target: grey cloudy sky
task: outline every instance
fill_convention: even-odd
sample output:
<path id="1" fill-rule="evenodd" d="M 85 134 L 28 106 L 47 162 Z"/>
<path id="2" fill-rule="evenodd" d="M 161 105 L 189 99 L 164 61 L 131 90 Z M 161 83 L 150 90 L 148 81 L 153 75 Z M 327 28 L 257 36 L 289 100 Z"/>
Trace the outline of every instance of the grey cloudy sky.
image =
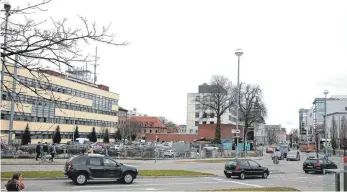
<path id="1" fill-rule="evenodd" d="M 118 40 L 132 42 L 126 47 L 116 47 L 105 45 L 98 45 L 100 57 L 99 82 L 110 86 L 111 90 L 120 94 L 120 105 L 126 108 L 136 107 L 141 112 L 150 115 L 164 116 L 180 124 L 186 124 L 186 104 L 188 92 L 196 92 L 199 84 L 209 81 L 213 74 L 225 75 L 236 83 L 237 67 L 237 57 L 233 54 L 236 48 L 244 48 L 244 54 L 241 59 L 241 82 L 259 84 L 263 89 L 268 112 L 267 124 L 281 124 L 288 128 L 298 127 L 298 108 L 311 107 L 314 97 L 323 96 L 323 90 L 328 89 L 332 95 L 347 95 L 347 1 L 294 0 L 288 1 L 247 0 L 241 1 L 221 0 L 217 1 L 195 0 L 91 0 L 56 0 L 46 6 L 50 12 L 39 13 L 40 19 L 51 17 L 58 19 L 67 17 L 71 25 L 79 26 L 77 15 L 85 16 L 91 21 L 95 20 L 100 24 L 112 23 L 112 29 L 117 35 Z M 11 0 L 11 4 L 22 4 L 28 0 Z M 92 53 L 96 45 L 91 45 L 84 50 Z"/>

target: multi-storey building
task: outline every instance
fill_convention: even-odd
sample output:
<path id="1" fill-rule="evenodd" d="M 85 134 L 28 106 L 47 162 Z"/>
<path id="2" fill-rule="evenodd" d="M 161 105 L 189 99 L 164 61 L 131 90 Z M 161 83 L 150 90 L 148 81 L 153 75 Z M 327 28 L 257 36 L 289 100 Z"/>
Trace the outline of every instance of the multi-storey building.
<path id="1" fill-rule="evenodd" d="M 16 73 L 12 65 L 7 66 L 12 75 L 16 75 L 18 80 L 14 89 L 9 91 L 16 93 L 13 117 L 13 126 L 10 125 L 11 117 L 11 100 L 6 88 L 2 93 L 1 114 L 1 138 L 6 141 L 11 140 L 19 140 L 26 126 L 29 126 L 31 134 L 31 142 L 36 143 L 39 141 L 51 143 L 57 126 L 59 125 L 63 144 L 72 140 L 74 130 L 78 127 L 80 137 L 87 137 L 95 126 L 98 139 L 103 138 L 103 133 L 107 128 L 111 135 L 115 133 L 118 120 L 118 116 L 117 118 L 119 94 L 110 92 L 108 87 L 103 85 L 99 85 L 77 78 L 73 75 L 60 73 L 48 70 L 42 71 L 29 71 L 23 68 L 19 68 Z M 4 80 L 4 85 L 8 87 L 13 87 L 13 79 L 9 74 L 5 73 Z"/>
<path id="2" fill-rule="evenodd" d="M 186 133 L 189 134 L 198 134 L 198 125 L 201 124 L 216 124 L 217 122 L 215 111 L 210 109 L 204 109 L 200 102 L 198 101 L 201 99 L 209 93 L 211 93 L 211 89 L 213 89 L 213 86 L 205 84 L 199 86 L 199 92 L 197 93 L 188 93 L 187 98 L 187 116 Z M 227 110 L 221 117 L 221 124 L 232 124 L 236 122 L 235 115 L 233 115 L 232 110 Z"/>
<path id="3" fill-rule="evenodd" d="M 179 125 L 179 127 L 178 125 L 179 129 L 178 133 L 185 134 L 186 132 L 186 125 Z"/>
<path id="4" fill-rule="evenodd" d="M 347 134 L 347 110 L 346 108 L 346 112 L 338 112 L 327 114 L 326 123 L 327 121 L 327 138 L 330 139 L 331 139 L 331 135 L 332 133 L 336 134 L 337 138 L 341 138 L 340 135 L 342 136 L 346 136 Z M 336 126 L 334 130 L 332 132 L 333 120 L 334 119 L 336 124 L 334 125 Z"/>
<path id="5" fill-rule="evenodd" d="M 167 133 L 167 129 L 163 123 L 162 123 L 158 117 L 140 116 L 132 116 L 131 118 L 130 116 L 130 121 L 139 123 L 139 127 L 138 127 L 140 130 L 138 134 L 137 135 L 138 139 L 145 139 L 146 133 L 154 134 L 158 133 Z"/>
<path id="6" fill-rule="evenodd" d="M 300 109 L 299 112 L 299 119 L 300 133 L 302 140 L 307 141 L 305 140 L 312 141 L 313 135 L 312 135 L 315 129 L 316 129 L 320 132 L 324 132 L 322 131 L 326 129 L 324 127 L 325 105 L 325 98 L 315 98 L 310 109 Z M 332 114 L 344 112 L 347 112 L 347 97 L 345 96 L 332 96 L 331 98 L 327 98 L 326 101 L 326 108 L 327 120 L 326 127 L 328 127 L 329 123 L 330 123 L 328 119 L 330 117 L 327 115 Z M 305 129 L 309 131 L 306 133 Z"/>
<path id="7" fill-rule="evenodd" d="M 119 107 L 118 114 L 118 124 L 121 125 L 121 126 L 126 124 L 127 123 L 128 115 L 128 110 L 125 109 L 121 107 Z"/>

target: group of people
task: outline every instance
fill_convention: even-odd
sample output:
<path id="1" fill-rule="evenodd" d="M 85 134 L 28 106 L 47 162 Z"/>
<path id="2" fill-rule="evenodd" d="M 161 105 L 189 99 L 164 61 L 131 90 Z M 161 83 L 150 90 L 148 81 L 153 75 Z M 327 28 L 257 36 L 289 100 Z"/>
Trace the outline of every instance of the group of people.
<path id="1" fill-rule="evenodd" d="M 36 160 L 37 162 L 40 157 L 43 162 L 46 158 L 46 154 L 47 155 L 49 151 L 49 147 L 46 141 L 45 144 L 42 144 L 40 141 L 36 147 Z M 51 146 L 50 152 L 51 156 L 50 161 L 53 161 L 54 158 L 56 153 L 57 153 L 56 150 L 56 146 L 54 142 Z"/>

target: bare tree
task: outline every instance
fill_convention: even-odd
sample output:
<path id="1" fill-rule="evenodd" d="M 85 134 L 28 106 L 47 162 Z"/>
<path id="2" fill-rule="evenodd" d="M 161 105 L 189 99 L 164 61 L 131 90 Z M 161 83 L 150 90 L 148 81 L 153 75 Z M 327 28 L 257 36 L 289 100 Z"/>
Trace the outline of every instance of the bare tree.
<path id="1" fill-rule="evenodd" d="M 277 130 L 275 129 L 266 129 L 266 135 L 268 142 L 270 146 L 273 144 L 277 143 L 278 139 L 277 134 Z"/>
<path id="2" fill-rule="evenodd" d="M 313 130 L 313 134 L 314 140 L 316 144 L 316 150 L 317 154 L 319 153 L 320 145 L 320 141 L 322 134 L 323 132 L 324 134 L 324 128 L 323 124 L 318 124 Z"/>
<path id="3" fill-rule="evenodd" d="M 244 133 L 243 137 L 247 140 L 246 134 L 248 133 L 250 129 L 253 125 L 255 123 L 265 122 L 265 118 L 267 114 L 267 111 L 264 103 L 263 102 L 263 98 L 262 89 L 257 85 L 244 84 L 240 84 L 239 107 L 240 115 L 239 119 L 244 125 Z M 244 149 L 246 146 L 246 142 L 244 142 Z"/>
<path id="4" fill-rule="evenodd" d="M 330 129 L 330 134 L 331 144 L 333 151 L 333 155 L 336 155 L 337 141 L 338 137 L 337 132 L 338 127 L 337 129 L 337 124 L 335 119 L 335 115 L 334 117 L 333 115 Z"/>
<path id="5" fill-rule="evenodd" d="M 234 94 L 232 94 L 233 89 L 232 88 L 231 82 L 227 77 L 214 75 L 212 78 L 211 83 L 209 86 L 209 91 L 206 93 L 201 93 L 200 98 L 196 101 L 201 104 L 201 109 L 204 113 L 203 119 L 204 118 L 212 117 L 213 119 L 214 115 L 217 119 L 214 143 L 221 143 L 221 132 L 220 128 L 222 115 L 234 105 L 235 101 Z"/>
<path id="6" fill-rule="evenodd" d="M 297 146 L 299 143 L 299 133 L 298 129 L 292 129 L 291 133 L 292 139 L 291 137 L 292 141 L 290 142 L 294 142 Z"/>
<path id="7" fill-rule="evenodd" d="M 38 21 L 30 18 L 31 15 L 37 11 L 45 11 L 44 6 L 52 1 L 50 0 L 42 0 L 40 3 L 28 6 L 24 8 L 16 8 L 9 11 L 7 15 L 23 15 L 23 21 L 19 20 L 12 20 L 10 16 L 7 22 L 2 22 L 1 28 L 5 29 L 2 34 L 6 37 L 6 41 L 1 46 L 2 54 L 1 52 L 2 68 L 6 74 L 11 80 L 4 78 L 2 82 L 2 91 L 7 92 L 12 100 L 15 99 L 18 104 L 20 97 L 13 98 L 14 95 L 19 95 L 31 92 L 35 93 L 38 97 L 45 100 L 53 101 L 60 100 L 52 92 L 52 86 L 50 86 L 50 79 L 46 73 L 46 69 L 53 68 L 61 69 L 65 67 L 71 67 L 71 63 L 76 62 L 86 62 L 91 60 L 88 54 L 84 53 L 82 47 L 92 42 L 96 42 L 108 44 L 116 46 L 122 46 L 127 44 L 127 42 L 117 43 L 114 39 L 114 34 L 110 32 L 110 25 L 98 28 L 95 22 L 90 22 L 84 17 L 78 17 L 81 22 L 81 27 L 71 27 L 65 17 L 61 22 L 53 19 Z M 28 71 L 32 77 L 32 83 L 28 84 L 14 74 L 12 65 L 8 63 L 16 64 L 16 68 Z M 14 90 L 12 87 L 12 79 L 17 82 L 19 89 Z M 3 17 L 2 20 L 5 21 L 7 17 Z M 1 4 L 5 2 L 0 0 Z M 8 22 L 8 26 L 4 25 Z"/>
<path id="8" fill-rule="evenodd" d="M 340 143 L 341 147 L 345 148 L 344 149 L 344 154 L 345 152 L 345 150 L 347 146 L 347 120 L 346 116 L 343 116 L 341 119 L 340 125 L 339 136 Z M 346 155 L 345 153 L 344 155 Z"/>
<path id="9" fill-rule="evenodd" d="M 118 124 L 117 127 L 120 132 L 121 135 L 123 139 L 125 139 L 134 140 L 138 135 L 141 131 L 141 129 L 140 122 L 136 121 L 131 121 L 127 120 L 126 122 L 122 124 Z"/>

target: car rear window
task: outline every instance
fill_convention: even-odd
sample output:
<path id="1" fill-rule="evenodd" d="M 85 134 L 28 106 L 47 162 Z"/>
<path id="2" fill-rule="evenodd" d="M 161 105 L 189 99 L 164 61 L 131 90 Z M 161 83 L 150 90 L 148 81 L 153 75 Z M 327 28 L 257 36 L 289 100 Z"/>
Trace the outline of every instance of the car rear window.
<path id="1" fill-rule="evenodd" d="M 287 154 L 292 155 L 296 155 L 298 153 L 294 151 L 292 151 Z"/>
<path id="2" fill-rule="evenodd" d="M 319 161 L 315 159 L 309 159 L 304 161 L 306 162 L 304 163 L 317 163 Z"/>
<path id="3" fill-rule="evenodd" d="M 232 165 L 235 166 L 237 165 L 237 162 L 233 161 L 231 161 L 227 163 L 227 165 L 232 166 Z"/>

